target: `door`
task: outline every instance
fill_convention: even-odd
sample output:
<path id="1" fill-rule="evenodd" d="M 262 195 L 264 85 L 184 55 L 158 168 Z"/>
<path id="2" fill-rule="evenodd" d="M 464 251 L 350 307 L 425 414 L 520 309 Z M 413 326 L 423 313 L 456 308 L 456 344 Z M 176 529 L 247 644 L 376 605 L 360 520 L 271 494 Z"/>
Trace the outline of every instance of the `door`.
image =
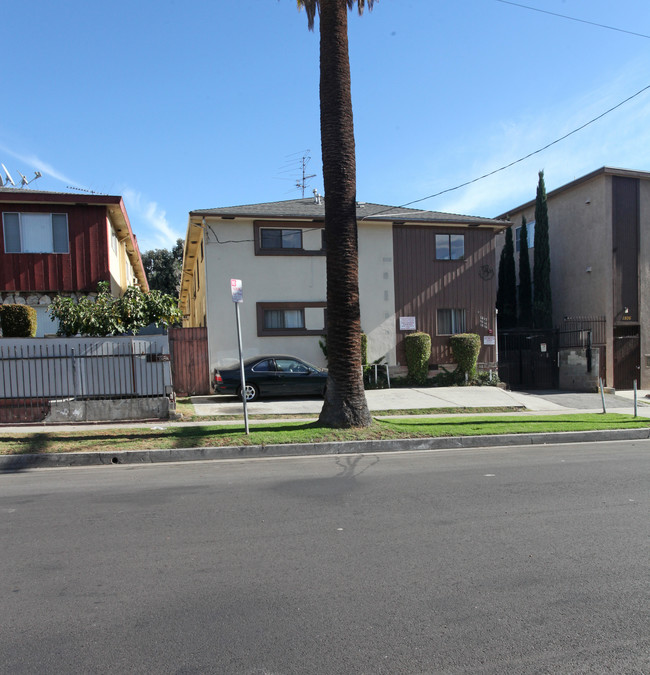
<path id="1" fill-rule="evenodd" d="M 618 326 L 614 328 L 614 347 L 613 351 L 614 369 L 614 388 L 624 390 L 634 388 L 634 380 L 639 380 L 640 364 L 640 347 L 639 330 L 637 326 Z"/>

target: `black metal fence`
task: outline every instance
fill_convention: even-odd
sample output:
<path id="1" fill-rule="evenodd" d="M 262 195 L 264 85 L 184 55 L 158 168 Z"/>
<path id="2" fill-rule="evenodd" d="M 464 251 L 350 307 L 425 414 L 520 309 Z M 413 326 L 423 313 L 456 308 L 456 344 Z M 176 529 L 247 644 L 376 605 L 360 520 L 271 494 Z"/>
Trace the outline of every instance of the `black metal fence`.
<path id="1" fill-rule="evenodd" d="M 565 316 L 563 320 L 563 324 L 561 328 L 561 333 L 572 334 L 586 332 L 591 332 L 592 345 L 599 346 L 606 344 L 606 316 Z M 586 346 L 587 345 L 567 345 L 562 346 Z"/>
<path id="2" fill-rule="evenodd" d="M 86 340 L 75 338 L 69 340 L 55 339 L 0 339 L 0 423 L 37 422 L 45 419 L 55 401 L 109 400 L 139 397 L 159 397 L 171 394 L 171 375 L 169 349 L 157 339 L 129 338 Z"/>

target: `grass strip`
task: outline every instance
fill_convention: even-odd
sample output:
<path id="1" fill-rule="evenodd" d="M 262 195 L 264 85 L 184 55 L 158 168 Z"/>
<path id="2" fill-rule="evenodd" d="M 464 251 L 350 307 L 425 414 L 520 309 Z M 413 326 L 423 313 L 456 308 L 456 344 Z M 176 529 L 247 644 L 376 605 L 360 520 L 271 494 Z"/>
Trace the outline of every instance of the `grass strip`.
<path id="1" fill-rule="evenodd" d="M 320 426 L 317 422 L 256 423 L 250 426 L 250 435 L 246 436 L 242 427 L 230 425 L 170 426 L 160 430 L 142 428 L 105 430 L 91 429 L 79 432 L 46 432 L 4 435 L 0 439 L 0 454 L 7 455 L 50 453 L 192 448 L 203 447 L 310 443 L 413 438 L 583 431 L 650 427 L 650 419 L 615 413 L 578 414 L 513 417 L 497 417 L 403 418 L 376 421 L 369 428 L 338 430 Z"/>

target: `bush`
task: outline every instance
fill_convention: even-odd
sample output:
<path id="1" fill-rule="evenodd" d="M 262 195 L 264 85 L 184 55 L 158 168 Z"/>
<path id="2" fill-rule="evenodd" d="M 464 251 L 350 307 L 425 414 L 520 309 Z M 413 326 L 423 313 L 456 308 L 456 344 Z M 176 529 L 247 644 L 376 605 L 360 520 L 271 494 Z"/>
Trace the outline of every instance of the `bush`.
<path id="1" fill-rule="evenodd" d="M 479 336 L 475 334 L 467 333 L 465 334 L 458 334 L 451 337 L 450 342 L 453 357 L 458 366 L 456 371 L 464 380 L 466 375 L 469 380 L 475 380 L 477 376 L 477 361 L 481 346 L 481 341 Z"/>
<path id="2" fill-rule="evenodd" d="M 127 333 L 137 334 L 139 330 L 150 324 L 162 325 L 166 328 L 180 323 L 182 318 L 177 299 L 155 290 L 145 293 L 138 287 L 129 287 L 121 298 L 117 298 L 111 295 L 109 282 L 99 282 L 97 298 L 81 297 L 77 303 L 69 297 L 55 296 L 48 310 L 52 317 L 58 320 L 59 324 L 58 334 L 68 336 L 79 334 L 94 337 L 102 337 Z"/>
<path id="3" fill-rule="evenodd" d="M 405 336 L 405 348 L 408 371 L 408 378 L 411 383 L 419 385 L 426 384 L 428 376 L 428 366 L 431 353 L 431 336 L 422 332 L 414 332 Z"/>
<path id="4" fill-rule="evenodd" d="M 28 337 L 35 337 L 37 328 L 37 314 L 35 309 L 31 306 L 18 304 L 11 304 L 7 305 L 3 305 L 0 312 L 0 325 L 4 337 L 11 337 L 15 338 Z"/>

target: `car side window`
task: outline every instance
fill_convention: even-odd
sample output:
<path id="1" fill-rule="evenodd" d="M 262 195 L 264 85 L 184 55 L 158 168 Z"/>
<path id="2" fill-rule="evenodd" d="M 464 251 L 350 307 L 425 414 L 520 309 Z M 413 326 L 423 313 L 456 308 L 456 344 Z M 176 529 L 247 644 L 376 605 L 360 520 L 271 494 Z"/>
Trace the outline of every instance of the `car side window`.
<path id="1" fill-rule="evenodd" d="M 275 367 L 272 359 L 267 359 L 261 361 L 254 366 L 253 365 L 252 371 L 257 372 L 275 372 Z"/>
<path id="2" fill-rule="evenodd" d="M 290 359 L 276 359 L 277 368 L 280 372 L 303 373 L 307 373 L 308 371 L 307 367 L 302 363 L 296 360 Z"/>

